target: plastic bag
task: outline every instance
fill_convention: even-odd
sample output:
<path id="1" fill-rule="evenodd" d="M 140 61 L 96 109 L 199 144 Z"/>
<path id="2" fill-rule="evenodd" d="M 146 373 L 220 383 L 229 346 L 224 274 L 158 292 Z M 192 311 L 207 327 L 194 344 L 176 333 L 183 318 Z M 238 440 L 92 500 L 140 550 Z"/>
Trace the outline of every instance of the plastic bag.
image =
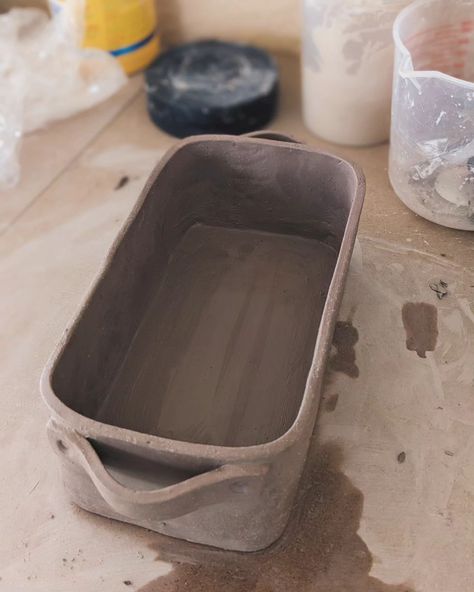
<path id="1" fill-rule="evenodd" d="M 91 107 L 113 95 L 126 82 L 126 76 L 114 58 L 102 50 L 80 48 L 80 28 L 69 10 L 63 10 L 50 19 L 43 11 L 35 9 L 14 9 L 0 17 L 0 188 L 12 187 L 19 181 L 18 151 L 22 135 L 40 128 L 52 121 L 66 118 Z M 77 11 L 80 5 L 77 1 L 75 5 Z"/>

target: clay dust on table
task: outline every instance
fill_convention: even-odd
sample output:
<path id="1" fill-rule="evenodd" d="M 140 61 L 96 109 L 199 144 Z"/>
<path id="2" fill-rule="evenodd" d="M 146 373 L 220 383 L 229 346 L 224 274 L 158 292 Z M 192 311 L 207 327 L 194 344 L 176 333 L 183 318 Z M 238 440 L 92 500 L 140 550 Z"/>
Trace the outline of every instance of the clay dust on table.
<path id="1" fill-rule="evenodd" d="M 278 542 L 267 550 L 259 553 L 247 554 L 220 551 L 170 540 L 157 534 L 150 547 L 158 552 L 157 560 L 174 560 L 174 567 L 170 573 L 154 580 L 140 588 L 138 592 L 244 592 L 413 592 L 408 585 L 388 585 L 369 575 L 372 565 L 372 557 L 366 545 L 357 533 L 363 506 L 363 495 L 341 471 L 342 455 L 340 448 L 334 444 L 325 444 L 318 449 L 302 482 L 300 498 L 295 506 L 294 514 L 284 535 Z M 178 561 L 179 554 L 186 555 L 188 563 Z"/>

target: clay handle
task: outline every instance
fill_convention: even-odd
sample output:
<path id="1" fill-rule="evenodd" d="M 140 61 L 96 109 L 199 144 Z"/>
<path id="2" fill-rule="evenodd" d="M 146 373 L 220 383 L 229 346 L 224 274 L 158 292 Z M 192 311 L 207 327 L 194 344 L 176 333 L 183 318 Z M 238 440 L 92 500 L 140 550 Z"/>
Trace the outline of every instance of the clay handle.
<path id="1" fill-rule="evenodd" d="M 286 134 L 269 130 L 260 130 L 262 131 L 251 132 L 243 135 L 246 137 L 260 139 L 265 139 L 278 141 L 290 143 L 300 144 L 304 143 L 299 140 L 288 134 Z"/>
<path id="2" fill-rule="evenodd" d="M 87 439 L 77 433 L 57 424 L 51 420 L 48 424 L 48 435 L 53 448 L 57 453 L 82 466 L 104 499 L 115 512 L 136 520 L 166 520 L 184 515 L 204 507 L 225 501 L 231 496 L 235 499 L 235 495 L 255 494 L 255 490 L 263 485 L 263 478 L 268 472 L 268 465 L 254 464 L 236 465 L 228 464 L 185 480 L 176 484 L 153 490 L 133 490 L 119 483 L 108 472 L 94 449 Z"/>

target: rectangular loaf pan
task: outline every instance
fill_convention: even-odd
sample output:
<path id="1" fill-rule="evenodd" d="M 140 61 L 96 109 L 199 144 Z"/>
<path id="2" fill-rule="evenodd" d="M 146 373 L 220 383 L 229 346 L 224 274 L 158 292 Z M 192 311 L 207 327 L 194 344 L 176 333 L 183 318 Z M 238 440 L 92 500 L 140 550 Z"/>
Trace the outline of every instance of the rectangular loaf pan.
<path id="1" fill-rule="evenodd" d="M 171 536 L 226 549 L 253 551 L 269 546 L 284 530 L 298 485 L 319 406 L 322 378 L 355 238 L 365 190 L 363 175 L 357 167 L 339 158 L 319 152 L 279 134 L 264 132 L 245 137 L 199 136 L 179 142 L 157 166 L 108 257 L 85 304 L 81 308 L 43 374 L 42 393 L 52 413 L 47 432 L 60 459 L 65 487 L 72 501 L 89 511 L 149 528 Z"/>

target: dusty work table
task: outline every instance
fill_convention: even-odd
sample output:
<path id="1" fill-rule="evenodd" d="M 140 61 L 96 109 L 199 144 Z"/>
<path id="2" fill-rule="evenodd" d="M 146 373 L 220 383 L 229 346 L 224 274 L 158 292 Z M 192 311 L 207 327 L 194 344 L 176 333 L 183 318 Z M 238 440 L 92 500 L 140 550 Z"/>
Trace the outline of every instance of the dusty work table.
<path id="1" fill-rule="evenodd" d="M 329 146 L 309 134 L 302 125 L 299 106 L 299 65 L 289 57 L 280 60 L 283 83 L 280 113 L 272 128 L 287 132 L 311 144 L 358 162 L 367 175 L 367 198 L 341 315 L 341 330 L 350 330 L 356 372 L 330 372 L 318 422 L 312 521 L 297 538 L 301 547 L 277 553 L 254 579 L 241 581 L 228 590 L 302 590 L 304 581 L 314 582 L 315 590 L 367 592 L 467 592 L 474 583 L 474 235 L 438 227 L 414 215 L 396 199 L 387 181 L 387 145 L 362 150 Z M 16 189 L 0 195 L 0 352 L 0 456 L 0 589 L 9 592 L 96 592 L 224 589 L 228 574 L 180 568 L 171 573 L 171 564 L 156 559 L 158 540 L 153 533 L 91 515 L 72 506 L 63 495 L 57 463 L 46 438 L 47 411 L 41 399 L 38 384 L 42 368 L 65 327 L 82 300 L 154 165 L 175 140 L 156 129 L 147 118 L 141 78 L 134 78 L 120 94 L 95 109 L 26 138 L 22 152 L 22 181 Z M 401 311 L 405 302 L 426 302 L 437 306 L 439 334 L 435 351 L 422 358 L 406 348 Z M 440 301 L 428 285 L 443 278 L 448 284 L 449 294 Z"/>

